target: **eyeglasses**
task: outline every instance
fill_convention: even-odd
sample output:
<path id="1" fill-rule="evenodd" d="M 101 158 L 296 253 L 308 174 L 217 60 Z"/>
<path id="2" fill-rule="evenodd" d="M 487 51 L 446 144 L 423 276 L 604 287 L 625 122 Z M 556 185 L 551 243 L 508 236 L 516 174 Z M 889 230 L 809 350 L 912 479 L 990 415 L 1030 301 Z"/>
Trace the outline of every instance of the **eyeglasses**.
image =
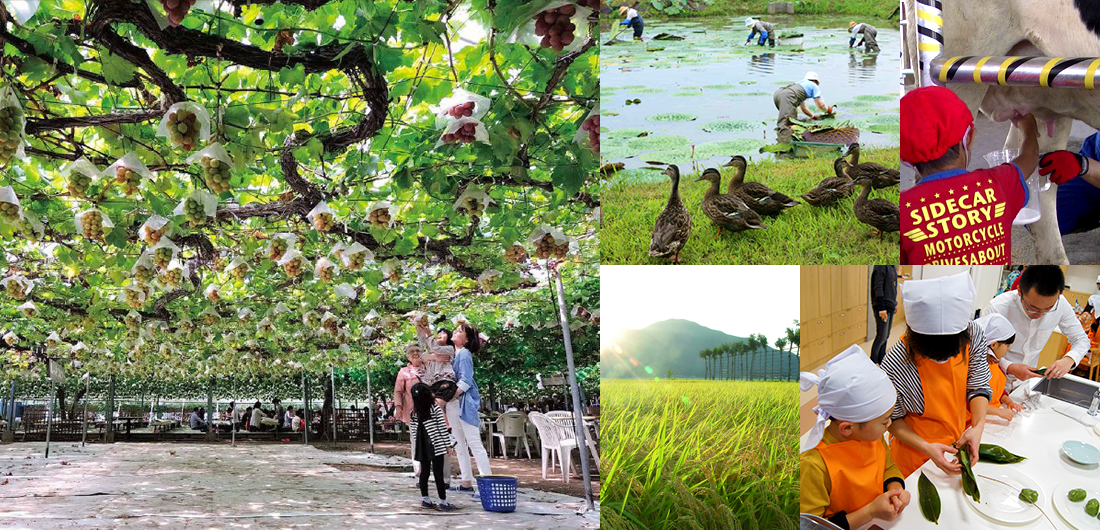
<path id="1" fill-rule="evenodd" d="M 1041 310 L 1030 305 L 1028 302 L 1024 301 L 1023 297 L 1021 295 L 1021 302 L 1023 307 L 1026 312 L 1033 314 L 1048 314 L 1056 311 L 1060 302 L 1061 296 L 1059 296 L 1054 305 L 1048 310 Z"/>

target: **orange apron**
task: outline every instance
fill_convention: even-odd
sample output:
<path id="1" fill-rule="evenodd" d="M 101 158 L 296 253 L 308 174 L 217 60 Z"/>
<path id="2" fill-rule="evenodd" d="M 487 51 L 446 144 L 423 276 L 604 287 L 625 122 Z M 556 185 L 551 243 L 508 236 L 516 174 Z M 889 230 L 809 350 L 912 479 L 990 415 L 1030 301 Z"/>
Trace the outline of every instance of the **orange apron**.
<path id="1" fill-rule="evenodd" d="M 966 351 L 941 364 L 925 358 L 918 358 L 916 364 L 922 388 L 925 408 L 923 414 L 908 413 L 904 419 L 916 434 L 928 442 L 949 445 L 956 442 L 964 431 L 967 413 L 966 406 L 966 389 L 970 350 L 968 345 Z M 923 465 L 930 458 L 922 452 L 893 437 L 890 445 L 891 455 L 903 475 L 907 477 Z"/>
<path id="2" fill-rule="evenodd" d="M 1004 392 L 1005 386 L 1007 381 L 1006 376 L 997 363 L 993 363 L 989 365 L 992 376 L 989 383 L 992 390 L 992 397 L 988 406 L 992 410 L 1000 407 L 1000 400 Z M 972 417 L 968 401 L 967 405 L 966 422 L 967 427 L 971 426 Z"/>
<path id="3" fill-rule="evenodd" d="M 842 511 L 849 514 L 866 506 L 882 493 L 886 458 L 886 450 L 881 441 L 866 442 L 855 440 L 850 440 L 827 445 L 822 441 L 815 447 L 820 453 L 825 463 L 831 481 L 830 502 L 824 513 L 827 519 Z"/>

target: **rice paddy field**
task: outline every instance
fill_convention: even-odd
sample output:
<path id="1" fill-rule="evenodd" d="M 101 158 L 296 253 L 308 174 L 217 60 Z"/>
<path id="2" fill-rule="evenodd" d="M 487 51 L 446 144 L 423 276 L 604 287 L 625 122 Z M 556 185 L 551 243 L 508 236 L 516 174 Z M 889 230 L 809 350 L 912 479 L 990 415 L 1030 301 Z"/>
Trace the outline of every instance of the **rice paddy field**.
<path id="1" fill-rule="evenodd" d="M 603 468 L 606 473 L 601 492 L 601 529 L 793 529 L 797 526 L 799 489 L 798 428 L 798 387 L 796 382 L 764 382 L 675 380 L 607 380 L 601 381 Z"/>
<path id="2" fill-rule="evenodd" d="M 652 161 L 679 165 L 715 163 L 737 153 L 753 160 L 773 159 L 773 154 L 760 152 L 761 147 L 775 142 L 776 109 L 771 96 L 776 89 L 802 79 L 807 70 L 817 71 L 821 78 L 822 98 L 839 109 L 837 119 L 814 123 L 837 125 L 843 122 L 860 128 L 862 146 L 890 147 L 899 145 L 899 105 L 900 35 L 894 22 L 871 20 L 878 29 L 880 54 L 865 54 L 848 48 L 847 17 L 773 15 L 765 18 L 777 25 L 776 34 L 803 33 L 803 44 L 772 47 L 742 46 L 748 34 L 741 17 L 646 22 L 645 43 L 626 42 L 601 46 L 600 60 L 602 129 L 601 152 L 603 163 L 623 162 L 629 172 L 638 171 Z M 684 37 L 682 41 L 648 40 L 662 32 Z"/>
<path id="3" fill-rule="evenodd" d="M 719 238 L 717 229 L 701 210 L 701 202 L 710 183 L 694 181 L 705 167 L 701 164 L 681 165 L 680 195 L 692 218 L 693 225 L 687 243 L 679 255 L 683 264 L 836 264 L 895 263 L 899 260 L 899 233 L 887 233 L 882 239 L 872 234 L 873 229 L 854 218 L 853 207 L 858 190 L 850 197 L 831 207 L 819 208 L 804 203 L 786 210 L 777 217 L 763 217 L 767 229 L 730 233 L 725 230 Z M 604 182 L 603 202 L 604 216 L 600 234 L 601 264 L 670 264 L 670 259 L 649 257 L 648 252 L 655 221 L 667 202 L 671 180 L 656 169 L 616 173 Z M 750 163 L 746 173 L 746 181 L 759 181 L 797 200 L 825 177 L 835 175 L 831 159 L 766 160 Z M 860 160 L 880 163 L 889 167 L 899 167 L 899 150 L 895 148 L 862 149 Z M 900 187 L 871 191 L 871 196 L 899 203 Z M 723 194 L 732 172 L 727 168 L 723 168 Z M 719 167 L 717 163 L 706 167 Z"/>

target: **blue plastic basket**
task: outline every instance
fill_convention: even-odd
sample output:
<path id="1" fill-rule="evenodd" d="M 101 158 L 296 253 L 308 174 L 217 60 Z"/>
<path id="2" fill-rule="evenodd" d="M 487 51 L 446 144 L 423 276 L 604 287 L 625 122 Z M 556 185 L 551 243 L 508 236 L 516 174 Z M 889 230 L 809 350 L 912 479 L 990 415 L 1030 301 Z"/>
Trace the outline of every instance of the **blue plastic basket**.
<path id="1" fill-rule="evenodd" d="M 518 479 L 514 476 L 491 475 L 487 476 L 476 476 L 480 499 L 484 510 L 494 512 L 512 512 L 516 510 Z"/>

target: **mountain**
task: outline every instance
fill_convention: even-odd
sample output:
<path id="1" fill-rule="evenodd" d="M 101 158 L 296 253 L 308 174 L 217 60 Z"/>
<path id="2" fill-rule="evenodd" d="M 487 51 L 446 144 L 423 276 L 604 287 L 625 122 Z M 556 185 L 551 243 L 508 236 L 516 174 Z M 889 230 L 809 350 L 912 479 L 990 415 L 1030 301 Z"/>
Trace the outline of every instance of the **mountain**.
<path id="1" fill-rule="evenodd" d="M 705 360 L 698 355 L 700 351 L 726 343 L 743 342 L 747 338 L 734 336 L 682 319 L 671 319 L 652 324 L 642 329 L 624 330 L 601 348 L 601 376 L 607 378 L 633 378 L 666 377 L 670 368 L 675 378 L 704 378 L 706 369 Z M 782 378 L 784 368 L 788 370 L 789 379 L 797 379 L 799 362 L 797 356 L 769 347 L 767 353 L 757 353 L 755 367 L 752 373 L 754 379 L 769 378 Z M 770 343 L 779 337 L 768 337 Z M 646 367 L 652 368 L 652 373 L 645 371 Z M 638 362 L 636 367 L 631 360 Z"/>

